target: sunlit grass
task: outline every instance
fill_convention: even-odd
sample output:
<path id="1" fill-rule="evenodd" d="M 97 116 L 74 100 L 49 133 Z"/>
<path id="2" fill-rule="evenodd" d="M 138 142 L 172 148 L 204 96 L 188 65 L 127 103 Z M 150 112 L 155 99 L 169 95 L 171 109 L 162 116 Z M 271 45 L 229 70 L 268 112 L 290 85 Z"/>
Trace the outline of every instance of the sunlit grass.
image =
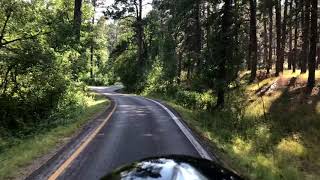
<path id="1" fill-rule="evenodd" d="M 281 86 L 277 85 L 266 93 L 260 96 L 257 93 L 261 87 L 276 84 L 278 78 L 274 77 L 268 78 L 251 84 L 243 81 L 241 88 L 228 94 L 227 106 L 225 110 L 214 111 L 212 113 L 201 110 L 193 110 L 177 105 L 176 99 L 165 98 L 166 102 L 177 110 L 188 123 L 192 127 L 203 134 L 202 135 L 212 142 L 213 146 L 220 150 L 216 151 L 228 164 L 249 179 L 274 180 L 297 180 L 304 179 L 311 180 L 320 179 L 320 146 L 319 142 L 320 136 L 320 95 L 307 95 L 303 90 L 306 84 L 307 78 L 307 74 L 300 75 L 300 72 L 293 73 L 290 71 L 286 71 L 279 77 L 286 85 Z M 297 78 L 297 83 L 290 88 L 286 84 L 292 77 Z M 320 70 L 316 74 L 317 79 L 320 79 Z M 163 96 L 157 95 L 155 98 L 163 99 Z"/>
<path id="2" fill-rule="evenodd" d="M 287 156 L 291 157 L 293 156 L 297 157 L 301 157 L 306 154 L 306 149 L 302 143 L 298 141 L 300 140 L 296 138 L 295 139 L 291 138 L 289 139 L 282 139 L 277 146 L 277 152 L 283 156 Z"/>
<path id="3" fill-rule="evenodd" d="M 77 121 L 72 121 L 72 123 L 61 125 L 44 133 L 40 134 L 28 139 L 23 140 L 12 147 L 3 151 L 0 155 L 0 179 L 9 179 L 21 176 L 21 173 L 26 173 L 22 168 L 32 163 L 34 159 L 35 159 L 49 152 L 53 149 L 58 145 L 67 141 L 69 137 L 77 131 L 97 113 L 102 111 L 106 106 L 109 102 L 105 97 L 97 94 L 92 94 L 93 98 L 87 98 L 86 101 L 88 106 L 84 112 L 80 114 L 76 117 Z"/>

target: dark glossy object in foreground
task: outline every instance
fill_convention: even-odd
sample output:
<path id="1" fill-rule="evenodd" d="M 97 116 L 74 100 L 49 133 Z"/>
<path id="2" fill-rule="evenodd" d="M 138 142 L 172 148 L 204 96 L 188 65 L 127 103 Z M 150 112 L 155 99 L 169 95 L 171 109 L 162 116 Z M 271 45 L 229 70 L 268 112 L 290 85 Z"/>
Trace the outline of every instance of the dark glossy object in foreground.
<path id="1" fill-rule="evenodd" d="M 205 180 L 209 179 L 216 180 L 239 180 L 243 178 L 230 171 L 211 161 L 184 156 L 168 156 L 166 157 L 150 158 L 133 164 L 122 168 L 116 171 L 109 175 L 105 176 L 102 180 Z"/>

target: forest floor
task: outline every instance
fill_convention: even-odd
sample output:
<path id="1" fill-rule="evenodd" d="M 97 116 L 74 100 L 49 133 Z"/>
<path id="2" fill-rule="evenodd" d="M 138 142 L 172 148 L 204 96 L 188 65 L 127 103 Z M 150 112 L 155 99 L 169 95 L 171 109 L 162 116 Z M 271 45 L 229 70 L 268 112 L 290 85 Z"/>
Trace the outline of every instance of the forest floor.
<path id="1" fill-rule="evenodd" d="M 279 77 L 267 77 L 264 73 L 260 73 L 257 82 L 248 84 L 248 71 L 242 74 L 239 87 L 230 92 L 227 99 L 228 105 L 224 110 L 210 112 L 202 110 L 194 110 L 181 106 L 175 99 L 158 94 L 148 95 L 152 97 L 163 100 L 177 110 L 188 123 L 203 135 L 203 137 L 210 141 L 217 151 L 216 153 L 230 166 L 249 179 L 264 179 L 262 180 L 281 179 L 295 180 L 302 179 L 320 179 L 320 146 L 319 142 L 320 136 L 320 88 L 319 84 L 310 91 L 305 88 L 307 80 L 307 74 L 301 76 L 299 71 L 293 73 L 286 71 Z M 320 71 L 316 72 L 317 82 L 320 82 Z"/>
<path id="2" fill-rule="evenodd" d="M 72 118 L 76 121 L 70 120 L 70 123 L 58 125 L 58 126 L 29 138 L 16 140 L 17 139 L 12 139 L 14 145 L 1 151 L 0 156 L 0 179 L 24 179 L 31 172 L 35 170 L 48 160 L 61 147 L 77 132 L 90 120 L 98 113 L 105 109 L 105 108 L 109 103 L 105 96 L 96 94 L 97 93 L 91 93 L 92 98 L 88 98 L 87 107 L 85 111 Z"/>

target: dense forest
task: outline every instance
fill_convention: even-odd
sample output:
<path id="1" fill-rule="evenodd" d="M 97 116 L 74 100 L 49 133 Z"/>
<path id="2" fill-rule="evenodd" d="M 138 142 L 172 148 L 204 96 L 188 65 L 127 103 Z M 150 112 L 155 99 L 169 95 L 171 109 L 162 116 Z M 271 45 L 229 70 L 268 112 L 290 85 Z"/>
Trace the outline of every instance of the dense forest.
<path id="1" fill-rule="evenodd" d="M 217 97 L 217 107 L 223 106 L 225 93 L 232 84 L 236 82 L 240 71 L 250 70 L 250 82 L 254 82 L 263 71 L 266 77 L 279 76 L 286 68 L 295 72 L 298 68 L 302 74 L 308 72 L 308 82 L 307 86 L 311 88 L 315 86 L 315 70 L 318 66 L 317 52 L 317 1 L 296 1 L 292 0 L 278 1 L 258 1 L 254 0 L 244 1 L 194 1 L 182 0 L 173 2 L 172 1 L 153 1 L 153 10 L 142 20 L 141 15 L 143 1 L 116 1 L 114 5 L 109 7 L 106 12 L 106 16 L 118 20 L 119 33 L 118 45 L 112 49 L 110 59 L 115 65 L 115 72 L 126 86 L 128 90 L 141 91 L 151 86 L 159 90 L 178 86 L 199 91 L 212 90 Z M 156 75 L 158 68 L 163 69 Z M 126 30 L 131 29 L 132 33 Z M 125 32 L 120 31 L 125 28 Z"/>
<path id="2" fill-rule="evenodd" d="M 72 117 L 87 107 L 86 100 L 89 96 L 87 85 L 111 85 L 120 81 L 128 92 L 159 98 L 166 101 L 186 115 L 203 120 L 190 122 L 231 159 L 230 165 L 241 171 L 250 179 L 317 179 L 320 175 L 318 171 L 320 158 L 318 154 L 320 150 L 318 143 L 319 134 L 319 80 L 320 76 L 318 70 L 320 61 L 318 0 L 152 0 L 116 0 L 111 4 L 103 0 L 0 0 L 0 153 L 13 144 L 6 139 L 22 139 L 38 134 L 65 122 L 66 118 Z M 151 10 L 146 11 L 146 6 L 152 6 Z"/>

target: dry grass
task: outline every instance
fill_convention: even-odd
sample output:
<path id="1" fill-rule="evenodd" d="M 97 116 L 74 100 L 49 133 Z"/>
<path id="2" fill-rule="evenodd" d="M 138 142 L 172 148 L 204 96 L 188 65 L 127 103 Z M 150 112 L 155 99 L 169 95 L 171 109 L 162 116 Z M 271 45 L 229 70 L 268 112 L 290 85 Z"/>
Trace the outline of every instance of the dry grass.
<path id="1" fill-rule="evenodd" d="M 197 110 L 191 110 L 172 103 L 175 101 L 166 99 L 168 103 L 178 110 L 189 124 L 197 129 L 214 144 L 220 149 L 229 164 L 250 179 L 268 180 L 281 179 L 296 180 L 305 179 L 312 180 L 320 179 L 320 145 L 319 141 L 320 137 L 320 103 L 319 84 L 310 92 L 306 91 L 305 87 L 307 79 L 307 75 L 300 75 L 299 72 L 293 74 L 287 70 L 279 78 L 273 77 L 262 78 L 259 82 L 248 84 L 245 78 L 247 73 L 242 73 L 241 88 L 228 94 L 228 107 L 224 110 L 214 111 L 213 113 Z M 320 79 L 320 71 L 317 71 L 317 79 L 318 83 Z"/>

